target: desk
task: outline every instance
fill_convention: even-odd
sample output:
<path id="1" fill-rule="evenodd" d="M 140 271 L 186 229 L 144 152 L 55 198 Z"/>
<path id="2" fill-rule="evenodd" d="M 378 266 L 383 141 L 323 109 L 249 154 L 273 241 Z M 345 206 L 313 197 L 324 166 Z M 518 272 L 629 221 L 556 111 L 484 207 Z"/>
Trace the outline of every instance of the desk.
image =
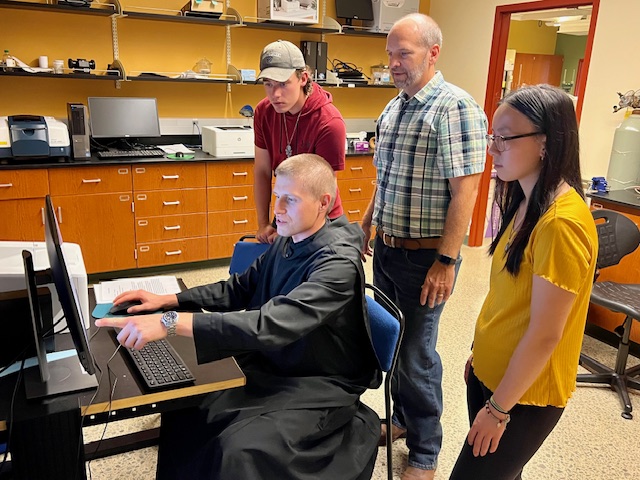
<path id="1" fill-rule="evenodd" d="M 92 444 L 79 449 L 80 443 L 84 444 L 81 427 L 150 414 L 169 411 L 198 405 L 206 393 L 245 385 L 245 378 L 233 357 L 198 366 L 192 338 L 173 337 L 169 340 L 196 377 L 195 385 L 161 392 L 146 393 L 138 383 L 137 378 L 130 370 L 127 361 L 119 351 L 109 365 L 117 382 L 111 402 L 106 364 L 118 344 L 109 329 L 98 329 L 92 326 L 89 335 L 96 333 L 90 342 L 90 347 L 96 363 L 104 373 L 95 400 L 91 403 L 95 390 L 27 402 L 22 385 L 18 387 L 14 407 L 11 447 L 13 478 L 30 480 L 44 478 L 54 480 L 85 479 L 85 451 L 88 457 L 103 456 Z M 6 439 L 11 398 L 17 377 L 16 373 L 0 379 L 0 434 Z M 57 349 L 71 348 L 71 340 L 68 334 L 56 338 Z M 126 449 L 116 447 L 109 453 L 117 453 Z M 105 444 L 112 445 L 115 440 L 110 440 Z M 91 302 L 95 298 L 90 290 Z"/>

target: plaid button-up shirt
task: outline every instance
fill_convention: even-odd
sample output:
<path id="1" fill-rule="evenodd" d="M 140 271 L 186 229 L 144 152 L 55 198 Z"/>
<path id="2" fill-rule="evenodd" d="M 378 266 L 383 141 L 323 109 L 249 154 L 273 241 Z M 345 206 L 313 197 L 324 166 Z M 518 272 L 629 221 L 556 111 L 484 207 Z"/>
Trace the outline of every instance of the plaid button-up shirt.
<path id="1" fill-rule="evenodd" d="M 451 196 L 448 179 L 482 172 L 485 168 L 487 121 L 484 112 L 469 94 L 457 87 L 444 81 L 442 74 L 438 71 L 427 85 L 409 99 L 403 92 L 389 102 L 378 119 L 374 163 L 377 169 L 377 189 L 372 224 L 382 227 L 386 234 L 406 238 L 420 238 L 441 236 Z"/>

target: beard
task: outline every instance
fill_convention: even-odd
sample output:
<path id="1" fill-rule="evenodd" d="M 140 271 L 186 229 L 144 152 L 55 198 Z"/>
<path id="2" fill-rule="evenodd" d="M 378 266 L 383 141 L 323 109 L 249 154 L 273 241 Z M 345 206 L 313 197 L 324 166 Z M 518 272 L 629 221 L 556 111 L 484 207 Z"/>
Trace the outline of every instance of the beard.
<path id="1" fill-rule="evenodd" d="M 391 73 L 393 77 L 395 86 L 399 89 L 405 89 L 408 87 L 416 84 L 422 76 L 428 66 L 428 58 L 429 57 L 425 56 L 424 60 L 421 64 L 417 64 L 414 68 L 410 69 L 403 69 L 397 72 L 405 75 L 401 78 L 397 78 L 396 73 L 392 69 Z"/>

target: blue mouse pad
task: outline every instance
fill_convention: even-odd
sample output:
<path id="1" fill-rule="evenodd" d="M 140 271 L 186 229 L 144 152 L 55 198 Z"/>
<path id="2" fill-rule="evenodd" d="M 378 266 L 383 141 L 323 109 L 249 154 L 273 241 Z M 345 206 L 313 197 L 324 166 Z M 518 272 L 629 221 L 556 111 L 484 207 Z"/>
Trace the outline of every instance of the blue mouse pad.
<path id="1" fill-rule="evenodd" d="M 113 303 L 109 303 L 105 304 L 97 304 L 93 311 L 92 312 L 92 316 L 97 319 L 115 317 L 114 315 L 109 314 L 109 311 L 113 305 Z"/>

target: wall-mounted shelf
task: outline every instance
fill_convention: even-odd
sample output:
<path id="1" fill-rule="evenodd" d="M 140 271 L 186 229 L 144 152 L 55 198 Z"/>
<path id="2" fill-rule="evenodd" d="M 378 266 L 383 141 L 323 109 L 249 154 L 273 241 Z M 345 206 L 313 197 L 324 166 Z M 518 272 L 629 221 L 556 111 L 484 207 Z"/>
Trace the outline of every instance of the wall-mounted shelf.
<path id="1" fill-rule="evenodd" d="M 357 28 L 341 25 L 341 32 L 339 33 L 349 36 L 360 36 L 377 37 L 386 38 L 387 34 L 386 32 L 376 32 L 365 30 L 361 27 L 355 27 Z"/>
<path id="2" fill-rule="evenodd" d="M 217 26 L 240 25 L 241 21 L 236 15 L 232 13 L 216 18 L 192 15 L 184 15 L 178 14 L 172 15 L 148 12 L 128 11 L 123 11 L 121 17 L 142 20 L 146 20 L 183 23 L 188 24 L 199 24 Z M 228 10 L 235 12 L 232 8 Z"/>
<path id="3" fill-rule="evenodd" d="M 0 0 L 0 8 L 22 9 L 33 10 L 47 11 L 59 13 L 66 13 L 92 15 L 105 16 L 110 16 L 117 13 L 117 5 L 100 5 L 107 8 L 95 8 L 77 7 L 66 5 L 51 4 L 8 0 Z"/>
<path id="4" fill-rule="evenodd" d="M 34 73 L 26 72 L 22 70 L 17 70 L 19 71 L 7 72 L 0 71 L 0 76 L 8 76 L 38 78 L 72 79 L 81 80 L 107 80 L 112 81 L 123 80 L 123 76 L 119 75 L 86 74 L 69 73 L 57 74 L 44 72 Z"/>

